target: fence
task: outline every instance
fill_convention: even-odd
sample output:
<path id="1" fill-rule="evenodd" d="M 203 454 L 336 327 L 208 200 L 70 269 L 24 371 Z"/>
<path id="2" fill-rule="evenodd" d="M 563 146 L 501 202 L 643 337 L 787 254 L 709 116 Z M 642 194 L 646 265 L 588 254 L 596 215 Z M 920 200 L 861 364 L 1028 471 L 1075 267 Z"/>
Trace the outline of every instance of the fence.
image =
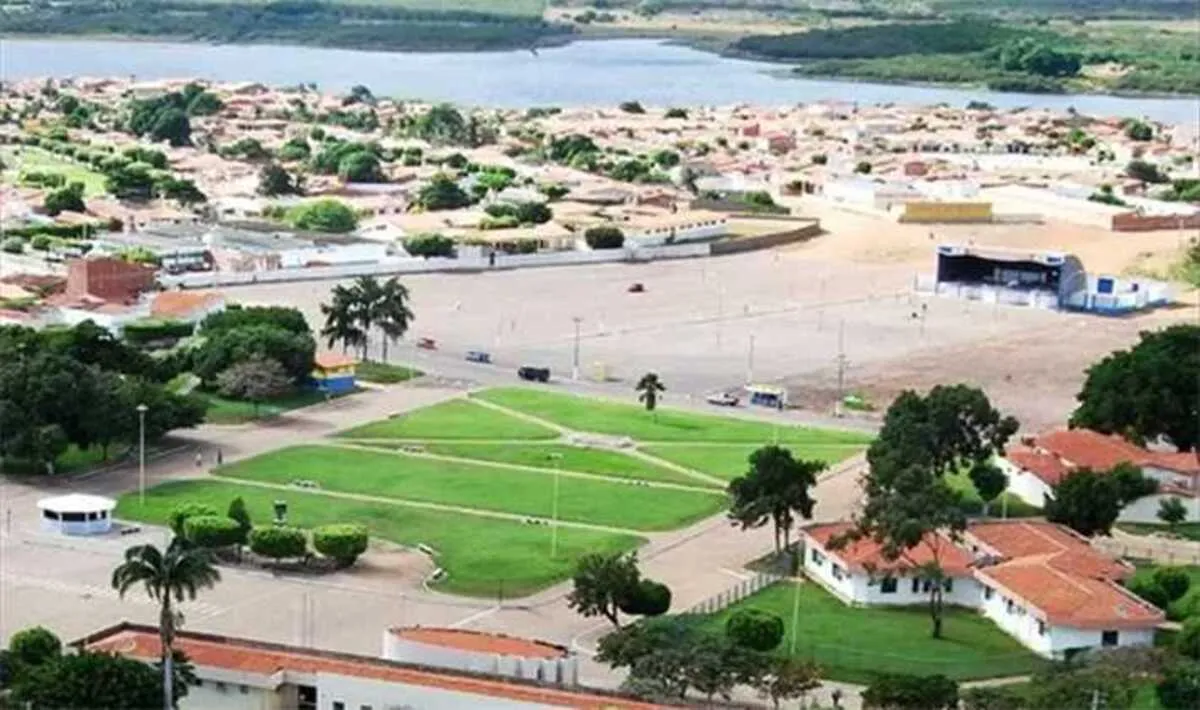
<path id="1" fill-rule="evenodd" d="M 1200 565 L 1200 543 L 1182 540 L 1149 538 L 1139 539 L 1123 535 L 1118 538 L 1093 537 L 1092 545 L 1107 554 L 1118 557 L 1149 560 L 1169 565 Z"/>
<path id="2" fill-rule="evenodd" d="M 768 572 L 759 572 L 754 576 L 719 594 L 704 600 L 687 609 L 682 613 L 704 615 L 716 613 L 756 593 L 761 590 L 786 578 L 782 575 Z"/>

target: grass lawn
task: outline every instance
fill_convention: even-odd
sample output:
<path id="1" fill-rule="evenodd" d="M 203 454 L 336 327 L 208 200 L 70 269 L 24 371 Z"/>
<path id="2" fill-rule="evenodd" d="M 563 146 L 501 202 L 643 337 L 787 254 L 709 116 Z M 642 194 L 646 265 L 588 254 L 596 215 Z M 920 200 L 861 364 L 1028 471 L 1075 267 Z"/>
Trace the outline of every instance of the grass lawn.
<path id="1" fill-rule="evenodd" d="M 692 446 L 685 444 L 659 444 L 641 448 L 645 453 L 726 480 L 731 480 L 745 474 L 749 466 L 748 457 L 763 445 L 718 445 Z M 863 449 L 862 445 L 832 444 L 816 444 L 812 445 L 792 445 L 787 447 L 796 459 L 817 459 L 832 464 L 853 456 Z"/>
<path id="2" fill-rule="evenodd" d="M 115 443 L 109 447 L 107 460 L 104 459 L 102 450 L 98 446 L 82 449 L 72 443 L 55 461 L 54 468 L 56 475 L 78 473 L 116 462 L 130 449 L 129 445 Z M 0 468 L 5 473 L 19 475 L 41 475 L 46 473 L 44 466 L 28 460 L 12 457 L 5 457 Z"/>
<path id="3" fill-rule="evenodd" d="M 1000 517 L 1003 513 L 1007 518 L 1037 517 L 1042 515 L 1042 509 L 1029 504 L 1012 493 L 1005 492 L 992 503 L 989 509 L 989 514 L 994 517 Z M 974 484 L 966 473 L 957 473 L 946 477 L 950 487 L 962 493 L 968 515 L 982 514 L 983 504 Z"/>
<path id="4" fill-rule="evenodd" d="M 564 471 L 575 471 L 629 479 L 668 482 L 699 486 L 709 486 L 705 481 L 676 471 L 620 452 L 598 449 L 591 449 L 563 444 L 541 444 L 523 445 L 503 444 L 434 443 L 423 446 L 427 453 L 553 469 L 556 461 L 549 459 L 552 454 L 562 456 L 557 465 Z"/>
<path id="5" fill-rule="evenodd" d="M 448 572 L 448 577 L 437 586 L 447 592 L 472 596 L 494 597 L 501 589 L 506 597 L 524 596 L 569 577 L 579 556 L 592 552 L 612 552 L 633 549 L 645 541 L 638 537 L 573 529 L 559 528 L 558 557 L 550 559 L 550 529 L 546 526 L 535 526 L 454 514 L 334 499 L 316 493 L 271 491 L 219 481 L 207 480 L 166 483 L 148 490 L 144 509 L 135 492 L 121 497 L 115 514 L 118 518 L 164 525 L 172 508 L 183 502 L 206 503 L 223 512 L 235 496 L 242 496 L 253 519 L 262 524 L 272 519 L 272 502 L 280 498 L 289 502 L 288 522 L 306 528 L 329 523 L 352 522 L 366 524 L 372 536 L 410 546 L 423 542 L 438 551 L 437 564 Z"/>
<path id="6" fill-rule="evenodd" d="M 958 681 L 1025 674 L 1038 669 L 1044 662 L 983 617 L 969 610 L 947 608 L 943 628 L 944 638 L 935 640 L 930 635 L 930 619 L 925 606 L 909 608 L 850 608 L 815 584 L 810 582 L 798 585 L 778 583 L 715 615 L 711 623 L 722 626 L 733 611 L 744 608 L 756 608 L 774 613 L 784 619 L 787 632 L 780 649 L 786 654 L 791 647 L 792 623 L 795 594 L 799 594 L 799 611 L 795 628 L 798 632 L 795 654 L 815 661 L 822 669 L 822 677 L 845 682 L 867 683 L 874 673 L 943 674 Z"/>
<path id="7" fill-rule="evenodd" d="M 346 438 L 409 439 L 461 439 L 532 440 L 557 438 L 558 432 L 535 423 L 520 419 L 464 399 L 455 399 L 342 432 L 338 435 Z"/>
<path id="8" fill-rule="evenodd" d="M 1187 573 L 1190 580 L 1190 585 L 1187 592 L 1179 599 L 1171 602 L 1167 610 L 1169 620 L 1182 621 L 1187 618 L 1189 609 L 1200 609 L 1200 566 L 1190 565 L 1175 565 L 1174 568 L 1182 570 Z M 1138 562 L 1137 569 L 1131 582 L 1150 579 L 1159 567 L 1169 565 L 1160 565 Z"/>
<path id="9" fill-rule="evenodd" d="M 215 424 L 238 424 L 278 415 L 288 411 L 312 405 L 326 401 L 326 394 L 313 389 L 303 389 L 281 398 L 259 405 L 256 412 L 255 404 L 245 401 L 228 399 L 218 395 L 206 393 L 202 394 L 209 404 L 205 421 Z"/>
<path id="10" fill-rule="evenodd" d="M 357 381 L 381 384 L 397 384 L 418 377 L 424 374 L 418 369 L 385 363 L 366 361 L 358 364 L 356 368 Z"/>
<path id="11" fill-rule="evenodd" d="M 633 402 L 632 391 L 630 404 L 546 392 L 528 388 L 498 388 L 485 391 L 474 396 L 578 431 L 627 436 L 644 441 L 771 442 L 778 431 L 779 442 L 809 444 L 864 444 L 870 440 L 868 436 L 856 433 L 770 424 L 742 419 L 692 413 L 668 408 L 652 413 Z"/>
<path id="12" fill-rule="evenodd" d="M 7 181 L 17 182 L 21 173 L 40 172 L 47 173 L 51 172 L 63 174 L 68 184 L 77 181 L 85 185 L 85 197 L 105 194 L 104 176 L 81 165 L 39 148 L 23 146 L 19 149 L 11 148 L 0 151 L 0 155 L 7 167 L 5 177 Z"/>
<path id="13" fill-rule="evenodd" d="M 458 464 L 389 452 L 376 452 L 317 446 L 300 446 L 276 451 L 221 468 L 219 475 L 282 484 L 300 479 L 315 481 L 328 490 L 437 503 L 543 517 L 552 516 L 554 474 L 517 471 L 478 464 Z M 632 487 L 627 484 L 561 476 L 557 510 L 561 519 L 648 531 L 672 529 L 717 513 L 725 504 L 725 497 L 718 493 Z"/>
<path id="14" fill-rule="evenodd" d="M 1141 535 L 1168 535 L 1173 534 L 1181 538 L 1200 542 L 1200 523 L 1179 523 L 1173 532 L 1165 525 L 1161 524 L 1120 522 L 1115 525 L 1119 529 L 1132 534 Z"/>

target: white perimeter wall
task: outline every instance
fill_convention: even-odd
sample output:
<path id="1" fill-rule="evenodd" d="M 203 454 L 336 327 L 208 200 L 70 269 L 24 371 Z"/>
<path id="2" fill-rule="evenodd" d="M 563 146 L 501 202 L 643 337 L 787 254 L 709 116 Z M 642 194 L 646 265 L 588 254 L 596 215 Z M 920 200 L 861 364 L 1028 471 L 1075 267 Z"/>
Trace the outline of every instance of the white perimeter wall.
<path id="1" fill-rule="evenodd" d="M 1187 512 L 1186 522 L 1200 522 L 1200 498 L 1180 496 L 1175 496 L 1168 494 L 1156 494 L 1140 498 L 1127 505 L 1122 509 L 1118 519 L 1125 522 L 1163 524 L 1157 515 L 1161 501 L 1169 498 L 1176 497 L 1183 503 Z"/>
<path id="2" fill-rule="evenodd" d="M 346 710 L 359 710 L 368 706 L 373 710 L 461 710 L 465 709 L 508 710 L 552 710 L 554 706 L 531 702 L 485 696 L 431 687 L 329 674 L 317 674 L 318 710 L 333 710 L 333 702 L 341 702 Z"/>

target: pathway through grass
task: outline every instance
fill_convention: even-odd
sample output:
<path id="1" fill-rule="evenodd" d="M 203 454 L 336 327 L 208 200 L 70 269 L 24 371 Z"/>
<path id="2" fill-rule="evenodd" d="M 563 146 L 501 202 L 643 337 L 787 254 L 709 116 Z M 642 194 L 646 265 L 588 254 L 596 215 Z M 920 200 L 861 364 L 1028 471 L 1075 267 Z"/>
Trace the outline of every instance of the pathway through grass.
<path id="1" fill-rule="evenodd" d="M 369 423 L 340 433 L 343 438 L 432 440 L 455 439 L 543 440 L 557 438 L 560 433 L 552 429 L 496 411 L 466 399 L 454 399 L 383 420 Z"/>

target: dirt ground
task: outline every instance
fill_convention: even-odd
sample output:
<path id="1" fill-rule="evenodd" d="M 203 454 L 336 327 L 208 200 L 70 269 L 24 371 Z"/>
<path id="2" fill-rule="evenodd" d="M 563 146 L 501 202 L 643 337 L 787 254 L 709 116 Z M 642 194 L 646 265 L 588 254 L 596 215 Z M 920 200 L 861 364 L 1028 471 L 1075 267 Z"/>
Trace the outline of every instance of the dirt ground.
<path id="1" fill-rule="evenodd" d="M 1197 317 L 1195 307 L 1117 319 L 975 303 L 915 294 L 916 279 L 933 271 L 934 245 L 945 242 L 1069 251 L 1081 257 L 1089 271 L 1120 273 L 1134 264 L 1169 262 L 1182 238 L 1176 233 L 1116 234 L 1063 224 L 942 226 L 901 225 L 876 217 L 842 212 L 807 199 L 799 204 L 804 214 L 820 217 L 827 234 L 803 245 L 720 258 L 405 277 L 417 318 L 406 342 L 392 348 L 392 359 L 421 362 L 427 356 L 410 345 L 417 337 L 435 338 L 443 358 L 474 349 L 487 350 L 501 372 L 526 364 L 550 367 L 556 376 L 569 377 L 577 361 L 583 378 L 601 374 L 626 383 L 649 371 L 660 373 L 672 394 L 698 398 L 711 390 L 735 388 L 751 381 L 785 383 L 800 406 L 828 412 L 837 398 L 839 357 L 845 364 L 844 392 L 860 392 L 882 409 L 899 390 L 959 381 L 979 385 L 1030 430 L 1061 424 L 1070 413 L 1086 366 L 1112 350 L 1133 344 L 1140 330 Z M 231 298 L 251 303 L 279 303 L 299 306 L 319 328 L 319 304 L 327 299 L 332 282 L 264 285 L 230 290 Z M 645 284 L 646 293 L 627 293 L 634 281 Z"/>

